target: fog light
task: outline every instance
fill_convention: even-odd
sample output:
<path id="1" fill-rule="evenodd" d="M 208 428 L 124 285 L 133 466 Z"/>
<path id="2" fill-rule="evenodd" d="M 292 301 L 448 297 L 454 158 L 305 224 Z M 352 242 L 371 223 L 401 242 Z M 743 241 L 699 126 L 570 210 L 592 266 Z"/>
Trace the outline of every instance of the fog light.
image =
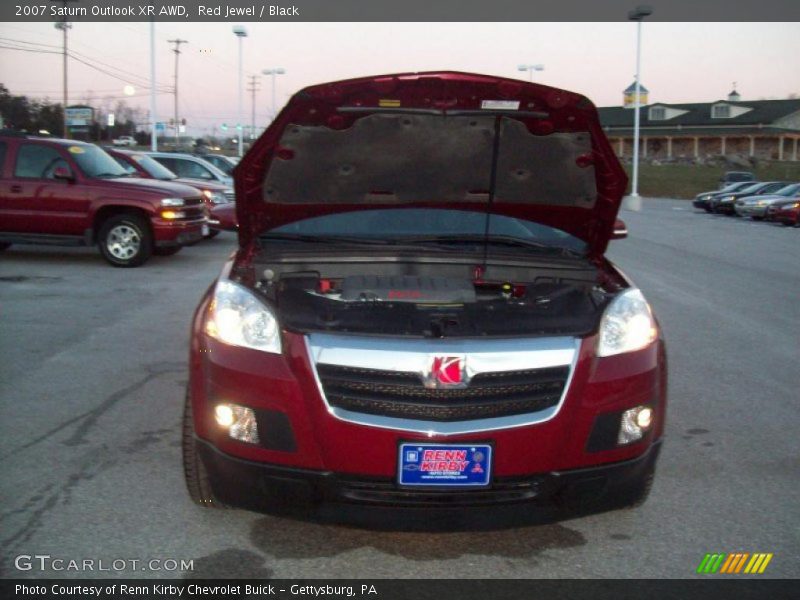
<path id="1" fill-rule="evenodd" d="M 258 429 L 255 414 L 253 410 L 249 408 L 233 404 L 220 404 L 215 407 L 215 418 L 218 424 L 227 430 L 230 437 L 239 441 L 255 444 L 259 444 Z"/>
<path id="2" fill-rule="evenodd" d="M 621 417 L 620 428 L 617 440 L 618 445 L 623 445 L 632 443 L 640 440 L 651 426 L 653 417 L 653 412 L 652 408 L 645 406 L 639 406 L 623 412 Z"/>

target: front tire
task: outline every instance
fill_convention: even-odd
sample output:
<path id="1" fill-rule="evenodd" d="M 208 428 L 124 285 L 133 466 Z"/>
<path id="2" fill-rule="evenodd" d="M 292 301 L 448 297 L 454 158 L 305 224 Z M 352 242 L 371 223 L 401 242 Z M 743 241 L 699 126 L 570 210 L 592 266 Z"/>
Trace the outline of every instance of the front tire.
<path id="1" fill-rule="evenodd" d="M 100 229 L 98 236 L 98 242 L 102 256 L 112 266 L 125 268 L 141 266 L 153 254 L 153 236 L 148 222 L 145 218 L 133 213 L 122 213 L 111 217 L 104 222 Z"/>
<path id="2" fill-rule="evenodd" d="M 182 446 L 183 466 L 186 485 L 191 500 L 197 505 L 208 508 L 228 508 L 214 497 L 206 469 L 197 452 L 195 444 L 193 414 L 191 400 L 188 387 L 187 386 L 182 431 Z"/>

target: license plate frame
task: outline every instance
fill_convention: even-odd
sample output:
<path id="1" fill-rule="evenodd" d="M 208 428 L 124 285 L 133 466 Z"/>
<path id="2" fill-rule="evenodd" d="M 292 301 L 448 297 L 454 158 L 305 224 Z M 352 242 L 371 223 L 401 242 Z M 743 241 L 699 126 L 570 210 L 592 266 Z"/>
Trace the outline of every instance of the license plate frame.
<path id="1" fill-rule="evenodd" d="M 398 447 L 397 466 L 397 486 L 407 488 L 452 489 L 485 489 L 491 486 L 492 478 L 493 454 L 494 449 L 492 443 L 451 443 L 400 442 Z M 448 463 L 444 465 L 430 465 L 424 469 L 426 463 Z M 466 466 L 460 468 L 452 463 L 462 463 L 467 462 Z M 435 468 L 435 466 L 447 466 L 445 470 Z M 434 452 L 426 457 L 426 451 Z M 465 455 L 460 455 L 463 450 Z"/>

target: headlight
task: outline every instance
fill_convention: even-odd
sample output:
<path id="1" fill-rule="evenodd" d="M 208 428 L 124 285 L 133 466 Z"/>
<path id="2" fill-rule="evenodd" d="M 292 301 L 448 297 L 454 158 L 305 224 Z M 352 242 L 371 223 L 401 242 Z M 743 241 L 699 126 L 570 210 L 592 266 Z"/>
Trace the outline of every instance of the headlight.
<path id="1" fill-rule="evenodd" d="M 227 202 L 225 194 L 221 192 L 217 192 L 209 190 L 203 190 L 203 194 L 211 203 L 216 204 L 222 204 Z"/>
<path id="2" fill-rule="evenodd" d="M 765 206 L 769 204 L 769 201 L 763 200 L 756 202 L 757 207 L 758 206 Z"/>
<path id="3" fill-rule="evenodd" d="M 272 311 L 252 293 L 240 285 L 227 281 L 219 281 L 216 285 L 205 328 L 208 335 L 224 343 L 274 353 L 281 353 L 280 333 L 277 320 Z"/>
<path id="4" fill-rule="evenodd" d="M 183 198 L 165 198 L 161 200 L 161 206 L 166 207 L 175 207 L 184 206 L 185 202 Z"/>
<path id="5" fill-rule="evenodd" d="M 721 202 L 733 202 L 736 198 L 733 196 L 726 196 L 721 199 Z"/>
<path id="6" fill-rule="evenodd" d="M 606 310 L 601 321 L 599 342 L 597 352 L 598 356 L 603 357 L 642 349 L 651 343 L 657 338 L 658 332 L 650 307 L 639 289 L 631 288 L 618 295 L 611 303 Z"/>

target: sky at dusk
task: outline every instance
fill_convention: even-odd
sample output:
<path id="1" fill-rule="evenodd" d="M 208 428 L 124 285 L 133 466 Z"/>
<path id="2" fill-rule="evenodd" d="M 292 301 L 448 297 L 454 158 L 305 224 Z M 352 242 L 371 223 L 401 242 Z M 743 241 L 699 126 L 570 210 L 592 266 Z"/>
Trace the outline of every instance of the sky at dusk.
<path id="1" fill-rule="evenodd" d="M 285 67 L 287 74 L 277 77 L 276 101 L 279 109 L 288 96 L 306 85 L 357 76 L 406 71 L 457 70 L 528 79 L 516 69 L 520 63 L 543 63 L 544 71 L 534 73 L 534 80 L 585 94 L 599 106 L 621 105 L 622 90 L 632 82 L 635 69 L 635 23 L 245 23 L 249 35 L 244 41 L 244 73 L 251 76 L 271 67 Z M 643 28 L 642 83 L 651 91 L 650 102 L 702 102 L 725 98 L 735 81 L 743 99 L 781 98 L 800 93 L 800 23 L 645 23 Z M 172 83 L 174 56 L 167 41 L 177 37 L 188 40 L 180 59 L 180 115 L 188 120 L 192 135 L 211 133 L 216 126 L 237 121 L 237 41 L 229 23 L 162 23 L 156 25 L 156 52 L 159 121 L 172 116 Z M 116 76 L 100 72 L 74 60 L 70 60 L 70 103 L 82 102 L 88 97 L 123 96 L 123 86 L 132 84 L 136 91 L 127 103 L 149 109 L 149 23 L 84 23 L 76 22 L 70 32 L 70 47 L 82 58 Z M 61 100 L 61 55 L 0 49 L 0 80 L 12 93 Z M 46 23 L 0 23 L 0 45 L 28 43 L 27 48 L 60 52 L 61 33 Z M 271 114 L 271 79 L 261 74 L 256 106 L 256 124 L 262 128 Z M 244 123 L 249 126 L 251 110 L 250 94 L 244 96 Z"/>

